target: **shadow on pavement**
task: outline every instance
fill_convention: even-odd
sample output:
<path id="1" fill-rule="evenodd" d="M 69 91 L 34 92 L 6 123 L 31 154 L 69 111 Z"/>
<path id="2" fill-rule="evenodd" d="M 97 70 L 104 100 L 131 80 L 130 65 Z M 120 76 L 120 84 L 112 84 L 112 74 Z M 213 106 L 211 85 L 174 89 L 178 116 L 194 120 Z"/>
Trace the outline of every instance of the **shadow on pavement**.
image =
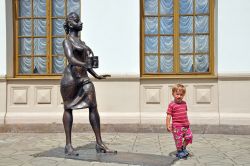
<path id="1" fill-rule="evenodd" d="M 48 157 L 65 158 L 77 160 L 81 160 L 85 161 L 94 162 L 114 163 L 127 164 L 139 165 L 148 166 L 168 166 L 174 163 L 176 159 L 176 158 L 172 156 L 168 156 L 149 154 L 138 153 L 124 152 L 120 152 L 118 148 L 118 150 L 117 154 L 101 153 L 96 153 L 95 146 L 94 142 L 86 145 L 78 147 L 76 149 L 79 154 L 79 156 L 68 156 L 64 154 L 64 148 L 62 147 L 55 148 L 50 150 L 35 154 L 31 156 L 38 157 Z"/>

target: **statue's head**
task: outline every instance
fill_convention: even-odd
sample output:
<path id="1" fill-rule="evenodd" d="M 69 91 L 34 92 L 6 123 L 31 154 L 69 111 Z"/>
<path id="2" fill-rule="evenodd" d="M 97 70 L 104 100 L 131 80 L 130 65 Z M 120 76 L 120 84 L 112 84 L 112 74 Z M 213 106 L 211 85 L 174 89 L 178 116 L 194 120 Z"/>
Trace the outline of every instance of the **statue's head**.
<path id="1" fill-rule="evenodd" d="M 80 18 L 78 14 L 74 12 L 71 12 L 71 14 L 70 12 L 66 18 L 64 25 L 64 28 L 67 35 L 70 31 L 70 30 L 74 30 L 81 31 L 82 29 L 82 21 L 81 23 Z"/>

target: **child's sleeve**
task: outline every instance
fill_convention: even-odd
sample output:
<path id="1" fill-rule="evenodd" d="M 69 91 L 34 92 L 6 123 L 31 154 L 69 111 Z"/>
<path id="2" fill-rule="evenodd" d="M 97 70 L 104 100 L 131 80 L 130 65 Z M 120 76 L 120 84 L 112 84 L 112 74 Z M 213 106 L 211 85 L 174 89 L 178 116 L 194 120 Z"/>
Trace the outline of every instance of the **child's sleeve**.
<path id="1" fill-rule="evenodd" d="M 172 107 L 172 103 L 171 103 L 168 105 L 167 114 L 172 115 L 173 108 Z"/>

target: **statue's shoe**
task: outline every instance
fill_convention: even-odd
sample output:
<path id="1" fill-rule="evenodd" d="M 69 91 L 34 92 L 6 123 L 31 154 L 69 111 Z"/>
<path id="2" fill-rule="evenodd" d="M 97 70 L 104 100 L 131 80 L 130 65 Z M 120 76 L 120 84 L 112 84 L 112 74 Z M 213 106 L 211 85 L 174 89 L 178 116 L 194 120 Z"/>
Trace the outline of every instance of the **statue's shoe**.
<path id="1" fill-rule="evenodd" d="M 65 148 L 65 155 L 72 156 L 79 156 L 79 153 L 76 152 L 78 151 L 74 150 L 74 148 L 70 145 L 66 145 Z"/>
<path id="2" fill-rule="evenodd" d="M 108 148 L 103 144 L 99 145 L 101 144 L 96 144 L 96 149 L 97 153 L 112 153 L 117 154 L 117 151 L 115 150 L 111 150 Z"/>

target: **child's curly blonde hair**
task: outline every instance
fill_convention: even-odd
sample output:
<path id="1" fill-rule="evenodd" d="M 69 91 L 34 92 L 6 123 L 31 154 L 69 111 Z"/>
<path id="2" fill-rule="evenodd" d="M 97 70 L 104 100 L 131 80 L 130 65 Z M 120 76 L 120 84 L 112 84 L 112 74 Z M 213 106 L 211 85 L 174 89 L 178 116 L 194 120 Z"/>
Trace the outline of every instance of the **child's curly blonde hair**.
<path id="1" fill-rule="evenodd" d="M 186 93 L 186 89 L 184 85 L 180 84 L 176 84 L 172 89 L 172 94 L 173 94 L 178 91 L 182 91 L 184 95 Z"/>

